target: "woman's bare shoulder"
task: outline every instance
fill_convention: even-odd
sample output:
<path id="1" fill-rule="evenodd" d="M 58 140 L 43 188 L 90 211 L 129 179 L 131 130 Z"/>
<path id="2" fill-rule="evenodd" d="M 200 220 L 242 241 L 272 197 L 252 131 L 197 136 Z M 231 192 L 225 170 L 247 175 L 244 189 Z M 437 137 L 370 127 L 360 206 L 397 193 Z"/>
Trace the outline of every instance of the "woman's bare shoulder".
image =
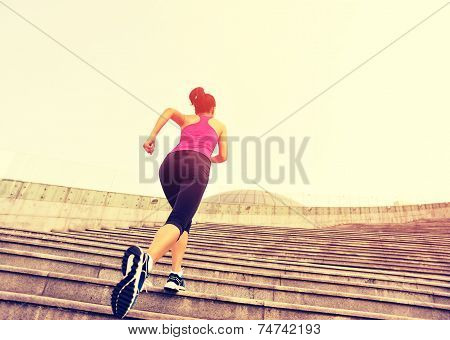
<path id="1" fill-rule="evenodd" d="M 198 115 L 194 114 L 186 114 L 183 116 L 190 118 L 198 117 Z"/>
<path id="2" fill-rule="evenodd" d="M 221 128 L 225 128 L 225 124 L 221 121 L 214 117 L 215 118 L 213 118 L 217 125 L 221 127 Z"/>
<path id="3" fill-rule="evenodd" d="M 189 125 L 198 121 L 199 120 L 197 115 L 195 114 L 185 114 L 184 117 L 184 123 L 182 127 L 186 125 Z"/>
<path id="4" fill-rule="evenodd" d="M 214 117 L 215 118 L 211 119 L 211 124 L 216 131 L 218 135 L 222 135 L 226 130 L 225 124 L 219 120 Z"/>

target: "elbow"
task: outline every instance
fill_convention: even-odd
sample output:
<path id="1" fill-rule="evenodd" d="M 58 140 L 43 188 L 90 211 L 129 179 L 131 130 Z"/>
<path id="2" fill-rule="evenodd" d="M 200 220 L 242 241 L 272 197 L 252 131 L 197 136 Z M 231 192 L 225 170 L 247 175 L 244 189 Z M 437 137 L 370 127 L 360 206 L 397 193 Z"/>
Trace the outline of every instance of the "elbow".
<path id="1" fill-rule="evenodd" d="M 168 108 L 164 110 L 163 114 L 162 114 L 165 118 L 170 119 L 172 116 L 176 111 L 176 110 L 172 108 Z"/>

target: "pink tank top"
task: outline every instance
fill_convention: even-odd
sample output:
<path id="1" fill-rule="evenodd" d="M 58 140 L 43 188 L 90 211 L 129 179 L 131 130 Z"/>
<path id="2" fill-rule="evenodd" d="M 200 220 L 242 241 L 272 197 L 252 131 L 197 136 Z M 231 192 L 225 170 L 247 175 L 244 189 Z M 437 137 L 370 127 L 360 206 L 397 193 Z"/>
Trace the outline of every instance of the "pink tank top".
<path id="1" fill-rule="evenodd" d="M 213 116 L 199 115 L 200 119 L 199 122 L 185 126 L 181 131 L 180 140 L 178 144 L 171 152 L 182 150 L 192 150 L 197 151 L 201 153 L 210 158 L 215 147 L 218 141 L 219 137 L 213 127 L 209 125 L 208 121 Z"/>

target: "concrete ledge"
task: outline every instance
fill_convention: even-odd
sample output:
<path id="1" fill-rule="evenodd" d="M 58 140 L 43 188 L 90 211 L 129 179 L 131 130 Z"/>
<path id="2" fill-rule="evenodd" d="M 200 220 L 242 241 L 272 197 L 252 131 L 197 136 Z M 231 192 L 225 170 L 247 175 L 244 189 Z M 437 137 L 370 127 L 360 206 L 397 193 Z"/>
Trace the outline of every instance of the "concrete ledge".
<path id="1" fill-rule="evenodd" d="M 135 309 L 143 310 L 165 312 L 169 310 L 177 310 L 180 315 L 209 319 L 213 316 L 226 319 L 281 319 L 301 319 L 305 318 L 312 319 L 357 318 L 372 319 L 410 319 L 410 317 L 393 315 L 314 306 L 299 305 L 277 302 L 258 300 L 252 300 L 234 297 L 191 292 L 184 292 L 176 295 L 164 293 L 162 289 L 150 288 L 148 293 L 142 293 Z M 90 301 L 106 306 L 109 302 L 109 297 L 114 282 L 110 281 L 108 286 L 104 286 L 105 281 L 91 278 L 87 281 L 82 277 L 29 270 L 22 271 L 12 268 L 8 272 L 4 266 L 0 272 L 2 276 L 9 272 L 9 287 L 13 289 L 18 286 L 15 280 L 32 282 L 38 291 L 47 296 L 49 294 L 53 297 L 68 300 L 77 299 Z M 434 304 L 432 309 L 436 315 L 440 315 L 436 308 L 441 308 Z M 199 308 L 191 308 L 193 304 Z"/>
<path id="2" fill-rule="evenodd" d="M 4 320 L 9 319 L 17 320 L 22 319 L 31 320 L 48 319 L 114 319 L 108 306 L 86 303 L 87 302 L 71 301 L 43 296 L 39 296 L 10 292 L 0 291 L 0 319 Z M 168 320 L 192 320 L 192 318 L 185 318 L 172 315 L 135 310 L 131 310 L 126 319 Z M 13 306 L 17 308 L 10 308 Z"/>

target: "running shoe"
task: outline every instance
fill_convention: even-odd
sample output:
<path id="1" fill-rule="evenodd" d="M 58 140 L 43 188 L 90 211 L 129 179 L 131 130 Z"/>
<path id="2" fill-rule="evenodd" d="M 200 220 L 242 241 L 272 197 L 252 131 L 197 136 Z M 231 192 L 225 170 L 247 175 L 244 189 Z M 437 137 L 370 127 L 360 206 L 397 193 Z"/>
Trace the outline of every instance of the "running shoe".
<path id="1" fill-rule="evenodd" d="M 126 315 L 136 302 L 137 298 L 143 287 L 144 283 L 152 268 L 152 261 L 149 255 L 140 248 L 136 246 L 132 246 L 126 250 L 123 259 L 123 263 L 126 263 L 125 276 L 114 288 L 111 297 L 111 305 L 113 313 L 116 317 L 121 318 L 125 317 Z M 122 270 L 124 273 L 123 266 L 122 266 Z"/>
<path id="2" fill-rule="evenodd" d="M 134 247 L 130 247 L 124 254 L 122 258 L 122 263 L 121 270 L 123 277 L 127 276 L 130 272 L 133 264 L 134 254 L 130 249 Z M 144 284 L 141 285 L 140 292 L 144 291 L 142 290 L 148 291 L 146 290 L 154 285 L 152 283 L 150 279 L 151 278 L 147 278 L 144 283 Z M 149 274 L 151 270 L 152 269 L 148 270 L 148 266 L 147 269 L 147 273 Z M 149 265 L 153 265 L 147 263 L 147 266 Z"/>
<path id="3" fill-rule="evenodd" d="M 172 272 L 169 275 L 169 276 L 168 280 L 164 287 L 165 290 L 173 292 L 177 292 L 181 290 L 183 291 L 186 290 L 186 286 L 185 282 L 184 277 Z"/>

